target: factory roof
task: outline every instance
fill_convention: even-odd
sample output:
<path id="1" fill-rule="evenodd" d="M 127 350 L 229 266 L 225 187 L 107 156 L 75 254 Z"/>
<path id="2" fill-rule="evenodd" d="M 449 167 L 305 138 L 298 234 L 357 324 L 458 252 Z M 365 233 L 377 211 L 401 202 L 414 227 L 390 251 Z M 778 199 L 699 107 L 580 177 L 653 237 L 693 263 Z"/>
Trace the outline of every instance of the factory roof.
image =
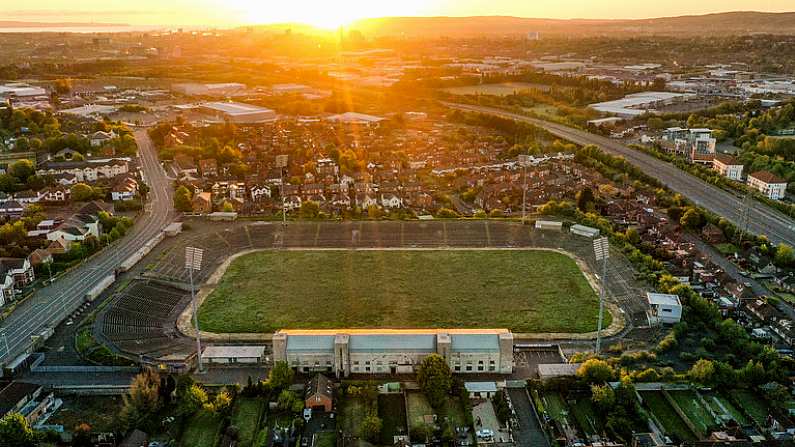
<path id="1" fill-rule="evenodd" d="M 417 352 L 435 352 L 436 348 L 436 340 L 434 335 L 424 334 L 403 334 L 399 335 L 354 335 L 350 337 L 350 352 L 389 352 L 393 351 L 400 352 L 406 351 Z"/>
<path id="2" fill-rule="evenodd" d="M 244 115 L 253 113 L 268 112 L 272 112 L 272 110 L 266 108 L 248 104 L 233 102 L 210 102 L 202 104 L 203 107 L 218 111 L 230 115 Z"/>

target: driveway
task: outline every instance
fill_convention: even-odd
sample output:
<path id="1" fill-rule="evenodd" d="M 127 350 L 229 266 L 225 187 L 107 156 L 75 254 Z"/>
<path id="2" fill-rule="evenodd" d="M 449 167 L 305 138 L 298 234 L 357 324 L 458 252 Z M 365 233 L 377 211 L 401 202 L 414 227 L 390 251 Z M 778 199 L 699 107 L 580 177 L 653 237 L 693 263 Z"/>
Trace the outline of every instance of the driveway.
<path id="1" fill-rule="evenodd" d="M 514 430 L 514 440 L 517 446 L 524 447 L 550 447 L 549 442 L 539 423 L 533 406 L 525 388 L 509 388 L 508 392 L 518 419 L 519 425 L 518 429 Z"/>

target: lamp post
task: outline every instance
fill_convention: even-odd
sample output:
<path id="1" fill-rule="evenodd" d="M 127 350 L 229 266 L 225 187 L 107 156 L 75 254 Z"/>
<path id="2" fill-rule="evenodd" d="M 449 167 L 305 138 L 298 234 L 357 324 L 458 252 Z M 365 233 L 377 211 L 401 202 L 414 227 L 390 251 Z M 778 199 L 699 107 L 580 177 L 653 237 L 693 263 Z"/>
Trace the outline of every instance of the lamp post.
<path id="1" fill-rule="evenodd" d="M 185 267 L 189 272 L 191 296 L 194 323 L 196 334 L 197 358 L 198 372 L 202 373 L 202 357 L 200 335 L 200 331 L 198 319 L 198 311 L 194 288 L 193 275 L 193 270 L 200 271 L 203 255 L 203 249 L 192 247 L 186 247 L 185 252 Z"/>
<path id="2" fill-rule="evenodd" d="M 281 177 L 281 189 L 280 193 L 282 200 L 283 226 L 286 226 L 286 198 L 284 193 L 285 189 L 284 171 L 288 164 L 289 159 L 289 155 L 276 155 L 276 166 L 280 169 Z"/>
<path id="3" fill-rule="evenodd" d="M 527 176 L 526 169 L 529 162 L 529 156 L 525 154 L 520 154 L 518 157 L 519 164 L 523 167 L 523 178 L 522 201 L 522 223 L 526 222 L 526 210 Z"/>
<path id="4" fill-rule="evenodd" d="M 605 294 L 606 290 L 607 261 L 609 258 L 609 239 L 606 237 L 601 237 L 593 240 L 593 245 L 595 256 L 597 262 L 602 261 L 602 272 L 600 280 L 599 308 L 598 319 L 596 347 L 596 355 L 600 355 L 601 341 L 601 335 L 603 320 Z"/>

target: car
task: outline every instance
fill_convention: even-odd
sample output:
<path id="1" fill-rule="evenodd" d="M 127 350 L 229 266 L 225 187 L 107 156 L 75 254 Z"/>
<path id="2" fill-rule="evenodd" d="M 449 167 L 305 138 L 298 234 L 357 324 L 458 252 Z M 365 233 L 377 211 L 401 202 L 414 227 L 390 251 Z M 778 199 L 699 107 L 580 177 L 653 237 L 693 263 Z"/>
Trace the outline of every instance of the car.
<path id="1" fill-rule="evenodd" d="M 308 422 L 311 420 L 312 414 L 312 409 L 310 408 L 305 408 L 303 411 L 303 417 L 306 422 Z"/>

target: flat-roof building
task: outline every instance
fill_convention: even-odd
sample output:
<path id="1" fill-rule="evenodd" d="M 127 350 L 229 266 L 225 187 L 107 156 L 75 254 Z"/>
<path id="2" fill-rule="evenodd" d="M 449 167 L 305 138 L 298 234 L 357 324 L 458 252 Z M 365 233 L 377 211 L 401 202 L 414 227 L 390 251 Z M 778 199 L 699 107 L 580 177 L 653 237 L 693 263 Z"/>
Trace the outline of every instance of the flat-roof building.
<path id="1" fill-rule="evenodd" d="M 650 306 L 649 320 L 651 324 L 674 324 L 681 321 L 682 313 L 682 306 L 678 296 L 673 294 L 666 294 L 647 292 L 647 300 Z"/>
<path id="2" fill-rule="evenodd" d="M 201 105 L 200 110 L 204 113 L 211 116 L 218 121 L 229 121 L 233 123 L 248 124 L 262 123 L 274 121 L 276 117 L 275 111 L 266 108 L 248 104 L 233 102 L 209 102 Z"/>
<path id="3" fill-rule="evenodd" d="M 205 348 L 202 354 L 202 359 L 212 364 L 256 364 L 261 363 L 264 357 L 265 346 L 221 346 L 213 345 Z"/>
<path id="4" fill-rule="evenodd" d="M 411 374 L 426 356 L 437 353 L 446 359 L 452 371 L 458 373 L 486 373 L 509 374 L 513 371 L 513 334 L 505 329 L 426 329 L 345 329 L 339 330 L 281 330 L 273 336 L 273 351 L 274 361 L 285 361 L 299 372 L 327 372 L 342 376 L 353 374 Z"/>
<path id="5" fill-rule="evenodd" d="M 589 107 L 601 112 L 613 114 L 617 116 L 626 118 L 638 116 L 648 112 L 654 112 L 657 107 L 672 104 L 678 101 L 682 101 L 695 95 L 682 93 L 662 92 L 642 92 L 628 95 L 621 99 L 592 104 Z"/>
<path id="6" fill-rule="evenodd" d="M 345 112 L 345 113 L 329 116 L 325 119 L 328 121 L 349 124 L 370 125 L 378 123 L 385 120 L 385 118 L 356 112 Z"/>

